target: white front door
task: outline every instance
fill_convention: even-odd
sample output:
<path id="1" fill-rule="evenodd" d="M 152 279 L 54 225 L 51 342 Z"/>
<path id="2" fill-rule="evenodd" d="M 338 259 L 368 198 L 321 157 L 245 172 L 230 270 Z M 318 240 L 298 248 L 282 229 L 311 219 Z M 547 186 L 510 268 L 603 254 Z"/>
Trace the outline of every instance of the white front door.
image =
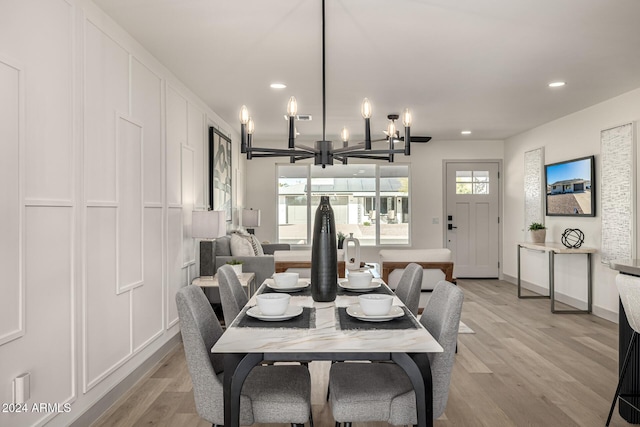
<path id="1" fill-rule="evenodd" d="M 497 278 L 499 274 L 499 166 L 499 162 L 459 162 L 451 161 L 446 163 L 445 202 L 446 209 L 445 218 L 445 244 L 452 252 L 454 264 L 454 276 L 465 278 Z"/>

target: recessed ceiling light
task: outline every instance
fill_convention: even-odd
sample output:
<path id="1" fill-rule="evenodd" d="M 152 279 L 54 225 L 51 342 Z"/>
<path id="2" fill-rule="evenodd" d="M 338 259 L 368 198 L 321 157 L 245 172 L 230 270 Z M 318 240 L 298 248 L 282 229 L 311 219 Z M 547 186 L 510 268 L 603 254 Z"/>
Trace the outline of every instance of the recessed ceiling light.
<path id="1" fill-rule="evenodd" d="M 560 81 L 555 81 L 557 82 L 552 82 L 548 84 L 549 87 L 554 88 L 565 86 L 566 82 Z"/>
<path id="2" fill-rule="evenodd" d="M 461 131 L 461 134 L 464 135 L 468 135 L 472 133 L 472 132 L 468 130 L 465 130 Z"/>
<path id="3" fill-rule="evenodd" d="M 283 89 L 287 87 L 285 84 L 281 83 L 272 83 L 270 86 L 271 88 L 276 89 Z"/>

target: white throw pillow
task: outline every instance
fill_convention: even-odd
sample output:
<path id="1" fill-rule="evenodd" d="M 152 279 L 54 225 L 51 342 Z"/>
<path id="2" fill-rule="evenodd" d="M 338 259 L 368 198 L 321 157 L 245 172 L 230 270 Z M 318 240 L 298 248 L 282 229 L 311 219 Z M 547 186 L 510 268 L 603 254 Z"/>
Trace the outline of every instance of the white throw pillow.
<path id="1" fill-rule="evenodd" d="M 251 241 L 243 236 L 236 234 L 232 234 L 230 240 L 231 256 L 256 256 Z"/>
<path id="2" fill-rule="evenodd" d="M 261 244 L 255 235 L 251 235 L 253 249 L 256 256 L 264 256 L 264 252 Z"/>

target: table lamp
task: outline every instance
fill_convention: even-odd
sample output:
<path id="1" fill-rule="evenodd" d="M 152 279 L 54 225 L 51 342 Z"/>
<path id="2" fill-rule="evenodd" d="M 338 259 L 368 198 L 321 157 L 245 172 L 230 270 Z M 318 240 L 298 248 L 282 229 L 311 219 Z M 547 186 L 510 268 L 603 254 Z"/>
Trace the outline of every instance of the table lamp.
<path id="1" fill-rule="evenodd" d="M 215 275 L 215 266 L 214 239 L 226 235 L 226 211 L 192 211 L 192 238 L 204 239 L 200 241 L 200 276 L 211 276 Z"/>
<path id="2" fill-rule="evenodd" d="M 259 227 L 261 219 L 260 210 L 247 209 L 243 209 L 242 214 L 242 224 L 247 230 L 248 234 L 255 234 L 254 231 L 255 231 L 253 227 Z"/>

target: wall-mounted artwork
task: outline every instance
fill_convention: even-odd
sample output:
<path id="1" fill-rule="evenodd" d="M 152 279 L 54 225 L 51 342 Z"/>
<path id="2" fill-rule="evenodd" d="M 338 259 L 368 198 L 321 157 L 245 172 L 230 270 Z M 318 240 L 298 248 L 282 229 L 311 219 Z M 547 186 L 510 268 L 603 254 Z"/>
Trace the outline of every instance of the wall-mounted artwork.
<path id="1" fill-rule="evenodd" d="M 224 210 L 226 213 L 226 221 L 232 221 L 232 174 L 231 139 L 213 127 L 209 127 L 209 169 L 210 173 L 209 188 L 209 194 L 210 204 L 213 210 Z"/>
<path id="2" fill-rule="evenodd" d="M 601 262 L 607 264 L 614 259 L 630 259 L 634 257 L 635 249 L 634 239 L 635 221 L 634 209 L 635 203 L 635 191 L 634 187 L 635 177 L 635 148 L 634 123 L 629 123 L 601 131 L 601 149 L 602 177 L 601 181 L 602 237 Z"/>
<path id="3" fill-rule="evenodd" d="M 524 153 L 524 196 L 525 207 L 524 224 L 526 231 L 533 222 L 544 224 L 543 193 L 543 174 L 544 152 L 542 147 Z"/>
<path id="4" fill-rule="evenodd" d="M 595 216 L 595 156 L 589 156 L 545 165 L 546 216 Z"/>

